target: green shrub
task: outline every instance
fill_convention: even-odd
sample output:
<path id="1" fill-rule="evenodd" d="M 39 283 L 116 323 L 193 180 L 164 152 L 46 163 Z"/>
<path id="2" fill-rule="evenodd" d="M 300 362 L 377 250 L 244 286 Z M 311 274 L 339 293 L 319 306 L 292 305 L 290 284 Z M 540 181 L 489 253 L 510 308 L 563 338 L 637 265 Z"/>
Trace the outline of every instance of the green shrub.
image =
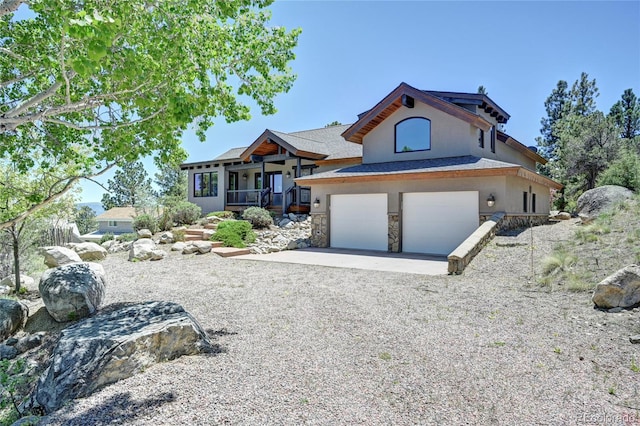
<path id="1" fill-rule="evenodd" d="M 183 201 L 175 204 L 171 209 L 173 222 L 178 225 L 189 225 L 194 223 L 200 218 L 202 213 L 201 208 L 197 205 L 193 203 L 187 201 Z"/>
<path id="2" fill-rule="evenodd" d="M 605 185 L 617 185 L 625 187 L 636 192 L 640 190 L 640 155 L 634 149 L 628 148 L 623 148 L 620 152 L 616 160 L 610 163 L 609 167 L 599 175 L 597 182 L 598 186 Z"/>
<path id="3" fill-rule="evenodd" d="M 207 213 L 207 217 L 211 217 L 213 216 L 222 218 L 227 219 L 232 219 L 235 217 L 235 213 L 231 211 L 215 211 L 217 212 L 212 212 L 208 214 Z"/>
<path id="4" fill-rule="evenodd" d="M 158 218 L 158 227 L 160 231 L 167 231 L 171 230 L 174 225 L 173 216 L 171 209 L 165 208 L 163 211 L 162 215 Z"/>
<path id="5" fill-rule="evenodd" d="M 105 233 L 101 238 L 99 244 L 101 244 L 107 241 L 109 241 L 114 239 L 114 235 L 111 233 Z"/>
<path id="6" fill-rule="evenodd" d="M 134 241 L 138 239 L 138 237 L 137 233 L 125 233 L 125 234 L 118 235 L 116 239 L 121 242 L 127 242 Z"/>
<path id="7" fill-rule="evenodd" d="M 248 207 L 242 214 L 242 218 L 252 224 L 254 228 L 264 228 L 269 226 L 273 224 L 273 219 L 269 211 L 263 208 L 257 207 Z"/>
<path id="8" fill-rule="evenodd" d="M 221 241 L 225 246 L 230 247 L 242 248 L 246 247 L 246 243 L 251 243 L 255 241 L 256 237 L 255 233 L 253 232 L 251 223 L 244 221 L 235 221 L 229 220 L 219 224 L 216 232 L 212 235 L 211 239 L 215 241 Z"/>
<path id="9" fill-rule="evenodd" d="M 173 230 L 172 232 L 175 241 L 185 241 L 185 237 L 186 233 L 184 230 Z"/>
<path id="10" fill-rule="evenodd" d="M 136 232 L 142 229 L 147 229 L 154 233 L 158 232 L 158 222 L 156 218 L 148 214 L 141 214 L 136 217 L 133 222 L 133 227 Z"/>

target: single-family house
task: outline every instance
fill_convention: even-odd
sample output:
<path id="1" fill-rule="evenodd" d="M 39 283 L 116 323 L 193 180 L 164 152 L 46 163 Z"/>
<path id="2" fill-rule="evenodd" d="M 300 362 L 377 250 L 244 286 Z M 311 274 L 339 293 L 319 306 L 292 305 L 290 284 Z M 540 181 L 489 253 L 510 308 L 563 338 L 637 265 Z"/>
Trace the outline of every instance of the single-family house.
<path id="1" fill-rule="evenodd" d="M 210 161 L 183 164 L 181 169 L 189 171 L 189 200 L 201 206 L 204 212 L 219 210 L 241 210 L 256 204 L 277 212 L 309 212 L 312 218 L 312 243 L 316 246 L 447 255 L 494 213 L 505 213 L 501 225 L 506 227 L 546 221 L 549 215 L 551 190 L 561 188 L 560 184 L 536 172 L 536 163 L 546 163 L 534 147 L 527 147 L 502 130 L 511 116 L 485 94 L 420 90 L 405 83 L 401 84 L 370 109 L 358 115 L 355 123 L 299 132 L 287 133 L 266 129 L 250 146 L 232 149 Z"/>
<path id="2" fill-rule="evenodd" d="M 109 233 L 116 235 L 127 233 L 134 233 L 133 225 L 134 219 L 137 215 L 135 207 L 114 207 L 104 212 L 96 217 L 96 221 L 98 222 L 98 230 L 94 233 L 102 235 Z"/>
<path id="3" fill-rule="evenodd" d="M 485 220 L 495 213 L 505 212 L 505 225 L 547 221 L 550 207 L 550 189 L 561 189 L 560 184 L 536 172 L 536 163 L 547 163 L 538 153 L 499 129 L 511 118 L 504 110 L 485 94 L 426 91 L 402 83 L 373 107 L 358 116 L 358 120 L 341 133 L 345 140 L 362 145 L 362 163 L 298 178 L 295 183 L 311 188 L 312 241 L 316 246 L 446 255 L 458 246 Z"/>

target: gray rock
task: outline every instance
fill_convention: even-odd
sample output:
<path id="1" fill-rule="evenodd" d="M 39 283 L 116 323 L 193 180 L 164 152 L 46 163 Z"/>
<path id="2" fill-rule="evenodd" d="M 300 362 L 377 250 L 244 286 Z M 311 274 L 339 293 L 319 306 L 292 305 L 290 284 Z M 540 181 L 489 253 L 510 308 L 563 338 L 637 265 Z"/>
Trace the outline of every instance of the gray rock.
<path id="1" fill-rule="evenodd" d="M 25 288 L 30 289 L 35 287 L 35 280 L 27 275 L 21 274 L 20 279 L 21 287 Z M 0 287 L 9 287 L 10 290 L 15 288 L 15 275 L 10 275 L 1 280 L 0 281 Z"/>
<path id="2" fill-rule="evenodd" d="M 593 295 L 592 300 L 597 307 L 604 309 L 609 309 L 618 307 L 623 308 L 628 308 L 640 304 L 640 265 L 630 265 L 620 270 L 601 281 L 596 287 Z"/>
<path id="3" fill-rule="evenodd" d="M 159 243 L 162 244 L 172 244 L 176 241 L 175 240 L 173 233 L 170 231 L 162 232 L 159 238 Z"/>
<path id="4" fill-rule="evenodd" d="M 182 252 L 186 246 L 186 243 L 182 242 L 177 242 L 173 244 L 171 248 L 171 251 L 180 251 Z"/>
<path id="5" fill-rule="evenodd" d="M 17 349 L 15 347 L 6 345 L 4 344 L 0 344 L 0 360 L 2 360 L 13 359 L 17 357 L 18 353 Z"/>
<path id="6" fill-rule="evenodd" d="M 23 353 L 28 351 L 41 345 L 42 343 L 42 335 L 38 334 L 33 334 L 35 335 L 30 335 L 22 338 L 18 340 L 14 346 L 19 353 Z"/>
<path id="7" fill-rule="evenodd" d="M 596 218 L 601 214 L 611 210 L 618 203 L 625 201 L 633 196 L 633 192 L 626 188 L 620 186 L 610 185 L 605 185 L 585 192 L 577 199 L 577 206 L 578 214 L 583 223 L 588 223 Z"/>
<path id="8" fill-rule="evenodd" d="M 38 416 L 34 415 L 30 415 L 21 418 L 12 424 L 11 426 L 34 426 L 39 424 L 42 419 Z"/>
<path id="9" fill-rule="evenodd" d="M 141 229 L 137 231 L 137 234 L 140 239 L 141 238 L 147 239 L 148 238 L 152 238 L 153 234 L 149 229 Z"/>
<path id="10" fill-rule="evenodd" d="M 154 363 L 172 360 L 184 355 L 191 355 L 216 351 L 196 320 L 179 305 L 169 302 L 147 302 L 99 314 L 64 329 L 51 357 L 50 365 L 40 378 L 31 399 L 31 406 L 40 406 L 49 414 L 70 400 L 87 396 L 102 387 L 138 373 Z"/>
<path id="11" fill-rule="evenodd" d="M 634 335 L 636 336 L 631 336 L 629 337 L 630 343 L 635 344 L 636 344 L 640 343 L 640 335 Z"/>
<path id="12" fill-rule="evenodd" d="M 44 256 L 45 257 L 44 262 L 48 267 L 52 268 L 72 263 L 79 263 L 83 261 L 76 252 L 70 249 L 64 247 L 56 246 L 50 247 L 44 247 L 42 248 Z"/>
<path id="13" fill-rule="evenodd" d="M 12 288 L 8 286 L 0 286 L 0 295 L 7 294 L 9 294 L 11 292 Z"/>
<path id="14" fill-rule="evenodd" d="M 13 337 L 7 339 L 5 339 L 7 340 L 3 343 L 9 346 L 15 346 L 18 342 L 19 341 L 17 338 Z"/>
<path id="15" fill-rule="evenodd" d="M 108 250 L 115 244 L 117 244 L 117 242 L 115 239 L 111 239 L 106 241 L 99 245 L 102 247 Z"/>
<path id="16" fill-rule="evenodd" d="M 23 327 L 29 315 L 29 308 L 23 303 L 9 299 L 0 299 L 0 342 L 8 338 Z"/>
<path id="17" fill-rule="evenodd" d="M 556 212 L 552 214 L 550 214 L 550 219 L 555 220 L 570 220 L 571 218 L 571 214 L 567 212 Z"/>
<path id="18" fill-rule="evenodd" d="M 281 227 L 283 227 L 292 222 L 291 220 L 287 218 L 283 218 L 282 220 L 278 222 L 278 226 Z"/>
<path id="19" fill-rule="evenodd" d="M 105 293 L 106 279 L 103 267 L 96 263 L 80 263 L 67 265 L 45 271 L 41 278 L 39 288 L 42 299 L 49 314 L 58 322 L 63 322 L 83 318 L 94 313 L 103 301 Z"/>
<path id="20" fill-rule="evenodd" d="M 95 243 L 91 242 L 85 242 L 74 245 L 73 249 L 79 256 L 83 261 L 90 261 L 103 260 L 107 255 L 107 249 Z"/>
<path id="21" fill-rule="evenodd" d="M 156 251 L 156 244 L 150 239 L 146 238 L 142 238 L 133 242 L 129 250 L 129 261 L 137 260 L 138 261 L 147 260 L 151 258 L 155 249 Z"/>
<path id="22" fill-rule="evenodd" d="M 167 256 L 167 252 L 163 250 L 160 250 L 156 249 L 151 252 L 151 256 L 150 259 L 151 261 L 155 261 L 164 259 Z"/>
<path id="23" fill-rule="evenodd" d="M 298 221 L 298 217 L 293 213 L 289 213 L 288 216 L 288 217 L 292 222 L 296 222 Z"/>

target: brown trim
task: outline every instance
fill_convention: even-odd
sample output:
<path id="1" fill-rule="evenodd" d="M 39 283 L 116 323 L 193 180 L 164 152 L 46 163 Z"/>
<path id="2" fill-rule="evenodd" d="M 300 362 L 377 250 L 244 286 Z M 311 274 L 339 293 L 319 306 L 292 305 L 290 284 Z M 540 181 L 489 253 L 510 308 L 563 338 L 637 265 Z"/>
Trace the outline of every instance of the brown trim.
<path id="1" fill-rule="evenodd" d="M 543 165 L 547 164 L 547 160 L 531 150 L 523 144 L 504 132 L 498 131 L 498 139 L 526 156 L 527 157 Z"/>
<path id="2" fill-rule="evenodd" d="M 563 185 L 548 178 L 525 168 L 521 168 L 518 172 L 518 176 L 548 187 L 559 190 L 563 188 Z"/>
<path id="3" fill-rule="evenodd" d="M 351 157 L 347 158 L 342 158 L 323 160 L 318 160 L 314 162 L 319 166 L 332 165 L 354 165 L 362 163 L 362 157 Z"/>
<path id="4" fill-rule="evenodd" d="M 298 150 L 268 129 L 266 129 L 255 141 L 240 154 L 240 158 L 247 162 L 254 151 L 269 139 L 270 139 L 276 143 L 281 147 L 294 156 L 315 159 L 321 159 L 326 157 L 326 154 L 321 154 Z"/>
<path id="5" fill-rule="evenodd" d="M 404 173 L 384 173 L 373 175 L 369 175 L 338 177 L 319 178 L 311 179 L 300 178 L 296 179 L 296 184 L 311 186 L 315 184 L 352 183 L 357 182 L 371 182 L 388 181 L 411 180 L 438 179 L 445 178 L 480 177 L 503 176 L 518 176 L 520 167 L 511 167 L 507 168 L 485 169 L 428 172 Z"/>
<path id="6" fill-rule="evenodd" d="M 404 95 L 408 95 L 425 104 L 433 107 L 471 124 L 486 131 L 488 131 L 492 124 L 480 116 L 451 103 L 419 90 L 405 83 L 402 83 L 365 114 L 355 123 L 341 134 L 346 140 L 357 143 L 362 143 L 363 137 L 370 131 L 382 122 L 388 116 L 401 107 L 400 98 Z"/>

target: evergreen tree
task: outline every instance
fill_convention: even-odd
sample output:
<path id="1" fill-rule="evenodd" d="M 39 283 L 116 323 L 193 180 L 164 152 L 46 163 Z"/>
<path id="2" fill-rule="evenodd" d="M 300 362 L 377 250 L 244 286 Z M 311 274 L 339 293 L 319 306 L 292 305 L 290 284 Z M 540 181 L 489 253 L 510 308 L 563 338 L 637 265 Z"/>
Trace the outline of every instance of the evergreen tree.
<path id="1" fill-rule="evenodd" d="M 570 93 L 571 101 L 571 113 L 582 116 L 586 116 L 596 111 L 596 103 L 595 98 L 599 97 L 599 91 L 596 85 L 596 80 L 594 79 L 590 81 L 587 73 L 582 72 L 580 78 L 574 82 Z"/>
<path id="2" fill-rule="evenodd" d="M 104 194 L 102 198 L 103 209 L 108 210 L 114 207 L 122 207 L 127 206 L 138 207 L 142 207 L 149 203 L 152 193 L 151 180 L 148 176 L 141 162 L 135 162 L 127 164 L 120 169 L 116 171 L 114 178 L 108 180 L 108 188 L 109 192 Z"/>
<path id="3" fill-rule="evenodd" d="M 620 137 L 626 139 L 633 139 L 638 136 L 640 136 L 640 103 L 637 98 L 632 89 L 631 88 L 625 90 L 620 100 L 613 105 L 610 111 L 610 114 L 621 130 Z"/>
<path id="4" fill-rule="evenodd" d="M 96 214 L 93 209 L 88 206 L 82 206 L 75 209 L 74 218 L 75 223 L 78 228 L 80 234 L 83 235 L 94 231 L 98 228 L 98 224 L 96 220 Z"/>
<path id="5" fill-rule="evenodd" d="M 488 95 L 488 93 L 486 89 L 483 85 L 480 85 L 477 90 L 477 93 L 480 94 Z"/>
<path id="6" fill-rule="evenodd" d="M 155 182 L 159 189 L 157 195 L 161 200 L 162 204 L 171 204 L 179 201 L 183 201 L 187 199 L 188 176 L 186 171 L 180 170 L 179 166 L 175 166 L 168 164 L 163 164 L 159 166 L 158 171 L 155 175 Z"/>

